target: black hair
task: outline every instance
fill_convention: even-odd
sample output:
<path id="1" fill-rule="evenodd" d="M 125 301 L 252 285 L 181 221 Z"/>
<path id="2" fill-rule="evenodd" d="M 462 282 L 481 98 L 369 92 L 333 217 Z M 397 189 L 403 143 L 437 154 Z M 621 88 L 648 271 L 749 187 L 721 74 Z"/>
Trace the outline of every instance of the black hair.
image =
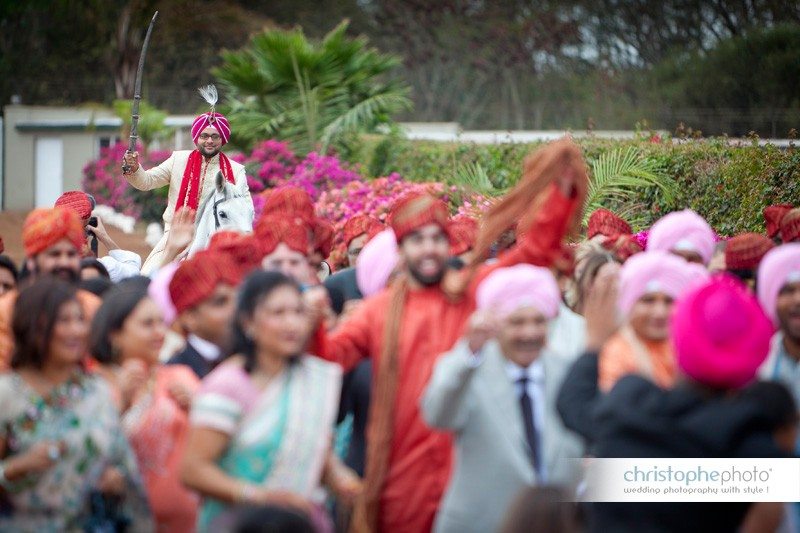
<path id="1" fill-rule="evenodd" d="M 110 275 L 105 265 L 97 259 L 93 257 L 88 257 L 81 260 L 80 265 L 80 270 L 82 271 L 87 268 L 91 268 L 95 269 L 99 272 L 100 276 L 110 280 Z"/>
<path id="2" fill-rule="evenodd" d="M 95 314 L 91 327 L 90 340 L 90 350 L 93 357 L 103 364 L 120 364 L 119 355 L 112 347 L 110 338 L 112 334 L 121 330 L 125 322 L 142 300 L 148 297 L 146 290 L 136 287 L 122 287 L 118 286 L 107 292 L 100 307 Z"/>
<path id="3" fill-rule="evenodd" d="M 141 275 L 137 275 L 123 279 L 116 284 L 119 288 L 123 289 L 134 290 L 140 290 L 147 291 L 151 281 L 149 277 Z"/>
<path id="4" fill-rule="evenodd" d="M 259 507 L 246 507 L 238 511 L 233 530 L 236 533 L 314 533 L 315 528 L 308 517 L 294 510 L 274 505 Z"/>
<path id="5" fill-rule="evenodd" d="M 104 296 L 107 291 L 114 287 L 114 285 L 111 280 L 103 277 L 96 277 L 85 280 L 81 280 L 78 285 L 79 289 L 81 289 L 91 293 L 101 298 Z"/>
<path id="6" fill-rule="evenodd" d="M 46 362 L 54 328 L 60 311 L 65 304 L 76 300 L 76 292 L 74 287 L 64 281 L 50 277 L 44 277 L 22 290 L 19 294 L 15 303 L 12 318 L 12 329 L 15 343 L 11 363 L 11 368 L 30 367 L 41 369 Z"/>
<path id="7" fill-rule="evenodd" d="M 728 269 L 727 272 L 737 278 L 744 283 L 756 280 L 756 274 L 755 270 L 749 269 Z"/>
<path id="8" fill-rule="evenodd" d="M 761 407 L 760 411 L 766 420 L 769 430 L 773 431 L 798 422 L 798 416 L 797 405 L 791 393 L 785 385 L 776 381 L 757 381 L 742 391 L 742 396 L 758 403 Z"/>
<path id="9" fill-rule="evenodd" d="M 3 268 L 9 271 L 16 282 L 19 280 L 19 272 L 13 260 L 8 256 L 3 253 L 0 257 L 0 268 Z"/>
<path id="10" fill-rule="evenodd" d="M 245 357 L 244 370 L 249 374 L 255 368 L 256 348 L 255 343 L 246 334 L 242 325 L 244 319 L 252 318 L 257 307 L 262 302 L 276 289 L 286 286 L 291 287 L 300 292 L 300 286 L 289 277 L 277 271 L 270 271 L 256 270 L 245 279 L 240 288 L 232 326 L 231 345 L 229 356 L 239 354 Z"/>

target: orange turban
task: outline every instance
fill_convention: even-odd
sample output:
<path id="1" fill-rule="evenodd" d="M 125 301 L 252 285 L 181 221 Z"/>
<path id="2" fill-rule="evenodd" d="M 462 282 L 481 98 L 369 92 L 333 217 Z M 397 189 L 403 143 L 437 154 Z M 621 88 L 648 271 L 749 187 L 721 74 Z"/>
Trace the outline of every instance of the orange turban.
<path id="1" fill-rule="evenodd" d="M 254 230 L 260 249 L 261 257 L 272 254 L 280 243 L 284 243 L 291 249 L 307 256 L 310 250 L 310 239 L 312 230 L 307 223 L 288 219 L 284 217 L 272 215 L 260 217 L 255 226 Z"/>
<path id="2" fill-rule="evenodd" d="M 262 211 L 262 216 L 285 215 L 292 215 L 310 223 L 316 219 L 313 201 L 309 194 L 303 189 L 289 187 L 272 191 L 267 198 Z"/>
<path id="3" fill-rule="evenodd" d="M 348 247 L 352 241 L 363 234 L 367 234 L 369 240 L 384 228 L 382 223 L 373 217 L 366 215 L 359 215 L 349 219 L 345 224 L 343 228 L 343 238 L 345 246 Z"/>
<path id="4" fill-rule="evenodd" d="M 79 216 L 83 220 L 90 218 L 93 207 L 92 202 L 87 194 L 82 191 L 76 191 L 69 191 L 64 193 L 56 200 L 55 205 L 57 207 L 64 207 L 74 210 Z"/>
<path id="5" fill-rule="evenodd" d="M 314 242 L 314 250 L 320 253 L 325 258 L 329 257 L 333 246 L 334 234 L 334 229 L 331 224 L 324 220 L 317 218 L 314 224 L 313 236 Z"/>
<path id="6" fill-rule="evenodd" d="M 745 233 L 736 236 L 728 240 L 725 251 L 726 270 L 756 270 L 763 257 L 775 246 L 774 242 L 766 236 L 755 233 Z"/>
<path id="7" fill-rule="evenodd" d="M 789 243 L 800 239 L 800 208 L 796 208 L 787 212 L 782 218 L 780 222 L 780 236 L 783 243 Z"/>
<path id="8" fill-rule="evenodd" d="M 452 219 L 449 228 L 451 236 L 450 256 L 460 256 L 473 248 L 476 241 L 479 228 L 478 223 L 475 219 L 467 216 L 461 216 Z"/>
<path id="9" fill-rule="evenodd" d="M 175 308 L 178 314 L 194 307 L 209 297 L 220 283 L 224 283 L 232 285 L 237 285 L 236 273 L 232 268 L 232 263 L 225 255 L 209 250 L 205 250 L 180 263 L 169 284 L 169 293 Z"/>
<path id="10" fill-rule="evenodd" d="M 590 239 L 599 234 L 614 239 L 621 235 L 627 235 L 632 233 L 632 228 L 626 221 L 608 209 L 603 208 L 599 208 L 590 215 L 588 222 L 587 238 Z"/>
<path id="11" fill-rule="evenodd" d="M 396 202 L 390 211 L 389 224 L 395 233 L 398 244 L 402 241 L 404 237 L 426 225 L 437 224 L 448 234 L 449 218 L 448 207 L 440 200 L 427 194 L 416 193 L 407 195 Z"/>
<path id="12" fill-rule="evenodd" d="M 766 207 L 763 212 L 766 227 L 767 235 L 771 239 L 776 237 L 780 230 L 782 218 L 794 207 L 790 204 L 778 204 Z"/>
<path id="13" fill-rule="evenodd" d="M 212 236 L 208 246 L 208 250 L 219 253 L 227 257 L 231 261 L 231 265 L 236 273 L 237 284 L 249 274 L 260 266 L 261 253 L 261 249 L 257 240 L 253 235 L 247 235 L 232 231 L 219 231 Z"/>
<path id="14" fill-rule="evenodd" d="M 73 210 L 62 207 L 55 207 L 50 209 L 46 208 L 34 209 L 27 217 L 23 225 L 22 234 L 23 247 L 27 257 L 33 257 L 54 245 L 62 239 L 68 239 L 77 250 L 81 250 L 86 242 L 86 236 L 82 222 L 77 213 Z"/>

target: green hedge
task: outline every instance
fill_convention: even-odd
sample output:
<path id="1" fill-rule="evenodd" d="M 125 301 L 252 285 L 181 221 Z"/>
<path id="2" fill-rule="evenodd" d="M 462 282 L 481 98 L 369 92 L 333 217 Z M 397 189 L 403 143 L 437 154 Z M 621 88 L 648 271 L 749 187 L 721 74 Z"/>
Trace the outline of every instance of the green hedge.
<path id="1" fill-rule="evenodd" d="M 580 139 L 579 143 L 588 159 L 595 158 L 605 151 L 624 146 L 635 146 L 647 157 L 655 159 L 664 171 L 675 179 L 681 187 L 672 202 L 667 202 L 653 189 L 642 190 L 635 200 L 647 213 L 646 222 L 651 223 L 667 212 L 688 207 L 704 215 L 721 235 L 731 235 L 745 231 L 764 232 L 763 207 L 775 203 L 789 203 L 800 206 L 800 149 L 780 149 L 771 145 L 759 146 L 755 138 L 748 144 L 733 145 L 725 138 L 690 140 L 674 143 L 669 140 L 652 142 L 647 134 L 635 140 L 613 141 L 595 138 Z M 362 138 L 357 148 L 348 154 L 349 158 L 362 165 L 370 176 L 380 176 L 395 172 L 412 181 L 440 181 L 451 183 L 458 182 L 456 168 L 472 163 L 479 163 L 487 172 L 494 186 L 500 190 L 516 183 L 524 156 L 542 144 L 523 144 L 481 145 L 470 143 L 449 143 L 425 141 L 412 141 L 396 136 Z"/>

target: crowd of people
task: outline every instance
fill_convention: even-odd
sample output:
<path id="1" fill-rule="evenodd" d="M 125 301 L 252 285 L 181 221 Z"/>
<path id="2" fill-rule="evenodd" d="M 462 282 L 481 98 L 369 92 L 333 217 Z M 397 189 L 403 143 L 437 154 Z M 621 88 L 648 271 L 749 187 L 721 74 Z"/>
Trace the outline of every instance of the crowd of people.
<path id="1" fill-rule="evenodd" d="M 125 157 L 136 187 L 170 185 L 169 229 L 142 269 L 140 257 L 119 248 L 91 215 L 92 200 L 78 190 L 65 194 L 54 207 L 31 211 L 22 230 L 25 258 L 20 270 L 6 255 L 0 259 L 0 531 L 353 531 L 357 532 L 620 531 L 794 531 L 799 523 L 796 505 L 779 503 L 579 504 L 585 457 L 792 457 L 797 454 L 800 379 L 800 243 L 800 209 L 775 205 L 764 210 L 768 235 L 746 234 L 722 240 L 699 214 L 685 209 L 657 220 L 643 244 L 626 221 L 607 209 L 596 210 L 582 226 L 588 179 L 581 151 L 568 139 L 549 144 L 527 158 L 520 182 L 480 220 L 451 217 L 444 202 L 424 194 L 405 196 L 393 206 L 386 223 L 364 216 L 350 219 L 343 230 L 349 264 L 333 270 L 326 263 L 334 236 L 331 224 L 318 218 L 307 192 L 286 187 L 272 192 L 252 232 L 217 231 L 206 249 L 187 257 L 195 211 L 208 194 L 207 168 L 238 184 L 243 174 L 218 151 L 231 134 L 227 121 L 213 110 L 198 117 L 192 132 L 198 150 L 176 154 L 158 169 L 142 170 L 134 153 Z M 107 252 L 98 260 L 88 244 L 96 238 Z"/>

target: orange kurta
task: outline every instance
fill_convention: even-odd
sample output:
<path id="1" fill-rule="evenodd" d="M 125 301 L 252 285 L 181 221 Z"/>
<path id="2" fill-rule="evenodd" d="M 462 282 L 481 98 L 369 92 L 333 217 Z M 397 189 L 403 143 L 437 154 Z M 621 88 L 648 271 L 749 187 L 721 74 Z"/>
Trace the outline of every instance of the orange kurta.
<path id="1" fill-rule="evenodd" d="M 548 266 L 559 252 L 575 202 L 565 196 L 553 185 L 544 211 L 539 213 L 521 242 L 492 265 L 483 267 L 463 298 L 455 303 L 438 287 L 410 290 L 405 303 L 400 331 L 398 353 L 399 377 L 394 413 L 393 435 L 388 472 L 381 494 L 379 524 L 380 531 L 395 533 L 419 533 L 431 530 L 436 512 L 450 477 L 452 446 L 449 434 L 429 429 L 421 416 L 419 403 L 439 355 L 449 351 L 462 334 L 467 320 L 475 309 L 474 293 L 477 285 L 491 270 L 524 262 Z M 349 370 L 365 357 L 373 357 L 373 386 L 378 375 L 385 323 L 392 291 L 385 290 L 366 301 L 336 332 L 325 338 L 318 351 L 326 358 L 339 363 Z M 370 439 L 370 427 L 366 437 Z"/>
<path id="2" fill-rule="evenodd" d="M 14 290 L 0 297 L 0 373 L 9 371 L 14 345 L 12 326 L 13 311 L 19 291 Z M 82 290 L 77 290 L 77 298 L 82 307 L 87 322 L 91 322 L 102 301 L 95 294 Z"/>
<path id="3" fill-rule="evenodd" d="M 644 353 L 637 353 L 635 348 L 621 333 L 617 333 L 608 340 L 601 351 L 598 360 L 598 385 L 601 391 L 607 392 L 624 376 L 630 374 L 644 375 L 662 388 L 670 388 L 674 385 L 677 375 L 677 367 L 674 353 L 671 344 L 668 340 L 656 342 L 639 339 L 640 348 Z M 641 357 L 646 357 L 648 361 L 642 362 Z"/>

